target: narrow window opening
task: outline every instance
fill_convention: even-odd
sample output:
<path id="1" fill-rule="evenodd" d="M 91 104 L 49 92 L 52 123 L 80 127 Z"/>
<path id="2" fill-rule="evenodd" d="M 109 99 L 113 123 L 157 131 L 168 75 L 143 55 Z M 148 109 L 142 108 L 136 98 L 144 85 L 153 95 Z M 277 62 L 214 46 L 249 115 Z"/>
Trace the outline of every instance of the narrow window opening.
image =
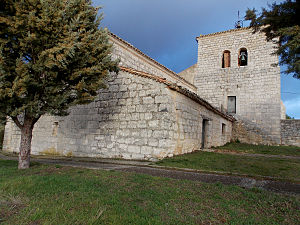
<path id="1" fill-rule="evenodd" d="M 228 104 L 227 109 L 228 113 L 236 113 L 236 96 L 228 96 Z"/>
<path id="2" fill-rule="evenodd" d="M 247 66 L 248 64 L 248 56 L 247 49 L 245 48 L 241 48 L 239 52 L 239 58 L 238 60 L 239 66 Z"/>
<path id="3" fill-rule="evenodd" d="M 222 68 L 226 68 L 230 67 L 230 51 L 226 50 L 223 52 L 222 61 Z"/>
<path id="4" fill-rule="evenodd" d="M 226 129 L 226 124 L 222 123 L 222 135 L 225 135 Z"/>
<path id="5" fill-rule="evenodd" d="M 56 120 L 53 124 L 52 129 L 52 136 L 57 136 L 57 135 L 59 124 Z"/>
<path id="6" fill-rule="evenodd" d="M 201 148 L 204 149 L 206 147 L 207 137 L 208 121 L 208 119 L 203 119 L 202 124 L 202 139 Z"/>

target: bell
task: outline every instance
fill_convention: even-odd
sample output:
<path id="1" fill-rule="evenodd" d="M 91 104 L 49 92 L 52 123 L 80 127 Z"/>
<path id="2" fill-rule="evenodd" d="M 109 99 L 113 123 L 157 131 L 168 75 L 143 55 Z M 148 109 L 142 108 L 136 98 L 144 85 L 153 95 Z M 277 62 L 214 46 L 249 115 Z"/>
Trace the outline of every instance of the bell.
<path id="1" fill-rule="evenodd" d="M 246 61 L 246 55 L 243 51 L 241 54 L 241 61 Z"/>

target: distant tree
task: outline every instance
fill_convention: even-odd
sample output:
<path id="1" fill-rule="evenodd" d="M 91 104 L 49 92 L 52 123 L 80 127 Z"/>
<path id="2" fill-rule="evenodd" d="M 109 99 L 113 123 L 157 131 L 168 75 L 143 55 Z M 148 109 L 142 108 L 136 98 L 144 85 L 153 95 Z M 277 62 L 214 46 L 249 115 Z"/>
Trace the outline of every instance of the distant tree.
<path id="1" fill-rule="evenodd" d="M 286 119 L 294 119 L 294 117 L 292 117 L 286 114 Z"/>
<path id="2" fill-rule="evenodd" d="M 300 21 L 299 17 L 300 5 L 300 0 L 287 0 L 279 4 L 275 4 L 269 5 L 269 10 L 262 7 L 262 11 L 259 15 L 255 9 L 247 9 L 245 19 L 251 21 L 250 26 L 254 28 L 254 33 L 260 30 L 266 34 L 267 41 L 275 41 L 278 45 L 278 49 L 274 52 L 280 56 L 280 65 L 287 65 L 287 69 L 284 73 L 291 73 L 296 78 L 300 79 Z"/>
<path id="3" fill-rule="evenodd" d="M 108 39 L 108 32 L 104 29 L 99 29 L 101 18 L 97 16 L 98 8 L 93 7 L 90 0 L 5 0 L 0 3 L 0 112 L 2 116 L 9 116 L 21 130 L 21 138 L 18 169 L 30 168 L 30 158 L 32 131 L 35 124 L 43 114 L 63 116 L 68 115 L 68 108 L 77 104 L 87 104 L 94 100 L 98 90 L 105 87 L 104 79 L 110 71 L 118 72 L 118 62 L 111 59 L 111 53 L 112 47 Z"/>

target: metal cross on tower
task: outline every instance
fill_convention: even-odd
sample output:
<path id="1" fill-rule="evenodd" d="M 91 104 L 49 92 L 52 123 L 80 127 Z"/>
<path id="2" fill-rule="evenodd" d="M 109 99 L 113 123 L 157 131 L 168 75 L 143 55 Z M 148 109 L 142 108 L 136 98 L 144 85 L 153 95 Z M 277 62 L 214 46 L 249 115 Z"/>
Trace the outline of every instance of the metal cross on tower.
<path id="1" fill-rule="evenodd" d="M 239 28 L 243 27 L 243 20 L 240 20 L 239 11 L 238 12 L 238 20 L 235 24 L 235 28 Z"/>

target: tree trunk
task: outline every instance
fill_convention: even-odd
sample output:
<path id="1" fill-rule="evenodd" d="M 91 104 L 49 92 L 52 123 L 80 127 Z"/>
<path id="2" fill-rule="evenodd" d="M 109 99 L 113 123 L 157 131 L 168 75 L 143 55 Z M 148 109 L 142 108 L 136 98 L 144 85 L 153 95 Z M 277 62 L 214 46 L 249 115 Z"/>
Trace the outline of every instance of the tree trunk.
<path id="1" fill-rule="evenodd" d="M 21 140 L 19 152 L 19 160 L 18 169 L 25 169 L 29 168 L 30 164 L 30 158 L 31 146 L 32 134 L 33 126 L 33 122 L 32 120 L 25 117 L 24 120 L 24 124 L 22 128 L 21 129 Z"/>

